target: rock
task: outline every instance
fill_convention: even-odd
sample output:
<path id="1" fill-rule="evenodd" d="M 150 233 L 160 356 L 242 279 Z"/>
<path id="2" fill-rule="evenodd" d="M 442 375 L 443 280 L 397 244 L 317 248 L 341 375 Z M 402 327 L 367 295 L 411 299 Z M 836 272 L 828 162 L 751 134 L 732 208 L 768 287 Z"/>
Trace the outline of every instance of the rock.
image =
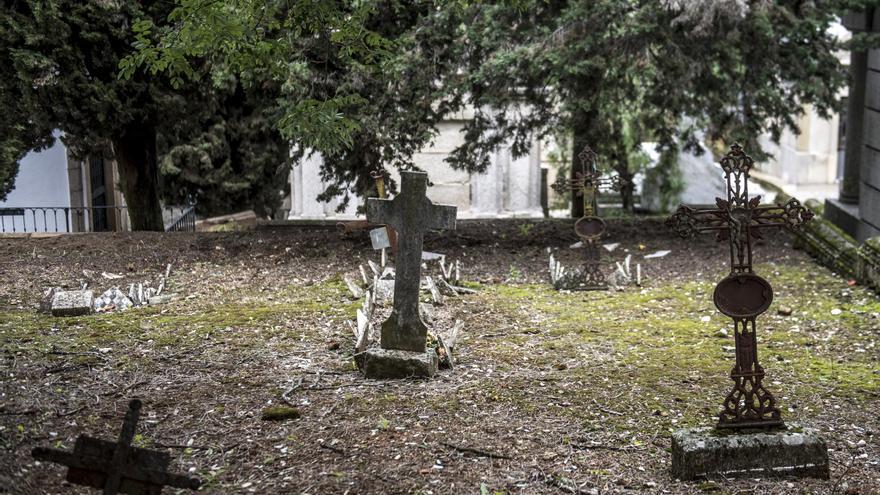
<path id="1" fill-rule="evenodd" d="M 371 348 L 363 353 L 361 361 L 362 370 L 366 378 L 373 379 L 395 379 L 413 377 L 432 377 L 437 370 L 439 362 L 436 352 L 432 349 L 421 352 L 376 348 Z"/>
<path id="2" fill-rule="evenodd" d="M 146 302 L 150 305 L 155 305 L 164 304 L 172 301 L 176 298 L 176 294 L 165 294 L 161 295 L 151 296 Z"/>
<path id="3" fill-rule="evenodd" d="M 829 478 L 829 461 L 826 443 L 815 431 L 790 425 L 788 428 L 775 431 L 737 432 L 704 427 L 700 428 L 679 430 L 674 433 L 672 439 L 672 474 L 675 479 L 690 480 L 714 476 L 733 477 L 765 477 L 784 476 Z"/>
<path id="4" fill-rule="evenodd" d="M 720 328 L 715 334 L 715 336 L 721 338 L 725 338 L 729 336 L 727 329 L 724 328 Z"/>
<path id="5" fill-rule="evenodd" d="M 781 316 L 791 316 L 793 312 L 792 308 L 784 306 L 780 306 L 777 310 L 777 314 Z"/>
<path id="6" fill-rule="evenodd" d="M 94 296 L 92 290 L 77 290 L 75 291 L 56 291 L 53 296 L 51 307 L 51 312 L 53 316 L 78 316 L 87 315 L 92 313 Z"/>

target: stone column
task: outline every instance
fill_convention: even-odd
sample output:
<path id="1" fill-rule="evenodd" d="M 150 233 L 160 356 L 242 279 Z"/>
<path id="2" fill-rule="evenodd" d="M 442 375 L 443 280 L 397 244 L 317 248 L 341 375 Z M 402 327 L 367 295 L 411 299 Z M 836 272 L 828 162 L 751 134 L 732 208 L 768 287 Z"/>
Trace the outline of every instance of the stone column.
<path id="1" fill-rule="evenodd" d="M 540 200 L 540 152 L 536 141 L 533 141 L 529 154 L 519 157 L 510 157 L 507 176 L 507 187 L 506 209 L 516 216 L 542 216 Z"/>
<path id="2" fill-rule="evenodd" d="M 294 166 L 291 175 L 291 208 L 288 219 L 307 218 L 325 218 L 325 205 L 318 202 L 316 198 L 324 189 L 320 176 L 320 171 L 323 160 L 320 152 L 307 151 L 299 164 Z"/>
<path id="3" fill-rule="evenodd" d="M 471 210 L 473 215 L 477 217 L 497 217 L 502 211 L 503 206 L 504 180 L 503 172 L 506 168 L 506 164 L 509 159 L 509 150 L 502 148 L 494 152 L 486 171 L 471 176 Z"/>
<path id="4" fill-rule="evenodd" d="M 868 52 L 851 52 L 850 75 L 851 83 L 848 100 L 844 172 L 840 187 L 839 200 L 844 203 L 853 204 L 858 203 L 859 197 L 860 172 L 864 142 L 864 112 L 866 100 L 866 81 L 868 69 Z M 844 20 L 845 26 L 856 34 L 870 29 L 871 22 L 870 15 L 865 13 L 847 15 Z"/>

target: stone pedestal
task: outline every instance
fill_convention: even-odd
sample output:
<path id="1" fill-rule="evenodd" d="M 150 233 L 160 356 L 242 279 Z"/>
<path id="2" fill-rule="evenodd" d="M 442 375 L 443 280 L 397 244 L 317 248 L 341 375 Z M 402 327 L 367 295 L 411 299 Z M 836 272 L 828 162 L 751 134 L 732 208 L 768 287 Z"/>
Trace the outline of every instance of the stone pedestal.
<path id="1" fill-rule="evenodd" d="M 721 431 L 709 427 L 675 431 L 672 438 L 672 477 L 684 480 L 690 480 L 714 476 L 739 477 L 812 477 L 825 479 L 829 478 L 829 460 L 825 441 L 813 430 L 799 428 L 789 425 L 788 428 L 768 431 L 746 432 Z"/>
<path id="2" fill-rule="evenodd" d="M 366 378 L 375 379 L 396 379 L 414 377 L 422 377 L 431 378 L 438 369 L 439 359 L 433 348 L 423 352 L 416 352 L 376 348 L 370 348 L 362 356 L 362 370 Z"/>

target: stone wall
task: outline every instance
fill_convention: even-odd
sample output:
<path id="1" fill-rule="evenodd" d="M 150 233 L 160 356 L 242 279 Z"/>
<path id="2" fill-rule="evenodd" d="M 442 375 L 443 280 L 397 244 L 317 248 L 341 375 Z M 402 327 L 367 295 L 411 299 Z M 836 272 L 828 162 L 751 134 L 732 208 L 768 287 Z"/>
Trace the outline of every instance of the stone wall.
<path id="1" fill-rule="evenodd" d="M 869 50 L 867 77 L 865 97 L 865 120 L 864 145 L 860 175 L 859 206 L 861 223 L 856 237 L 863 239 L 880 235 L 880 49 Z M 880 9 L 875 10 L 873 22 L 873 32 L 880 32 Z"/>

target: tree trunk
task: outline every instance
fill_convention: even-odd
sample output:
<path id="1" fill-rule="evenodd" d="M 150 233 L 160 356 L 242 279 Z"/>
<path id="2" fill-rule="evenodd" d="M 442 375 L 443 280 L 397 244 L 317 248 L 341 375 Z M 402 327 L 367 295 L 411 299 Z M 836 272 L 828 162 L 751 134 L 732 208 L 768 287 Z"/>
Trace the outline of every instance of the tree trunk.
<path id="1" fill-rule="evenodd" d="M 574 116 L 574 120 L 572 128 L 572 156 L 570 173 L 570 177 L 574 179 L 576 174 L 582 170 L 582 165 L 578 156 L 585 147 L 589 145 L 592 149 L 596 147 L 590 143 L 591 134 L 591 130 L 595 114 L 591 112 L 581 111 L 577 111 Z M 572 218 L 581 218 L 584 214 L 584 207 L 582 197 L 572 194 L 571 213 Z M 596 211 L 595 198 L 594 200 L 593 210 Z"/>
<path id="2" fill-rule="evenodd" d="M 122 190 L 128 210 L 132 231 L 165 231 L 158 191 L 158 168 L 156 154 L 156 128 L 150 124 L 134 123 L 125 127 L 122 134 L 113 139 L 114 154 L 118 165 Z"/>

